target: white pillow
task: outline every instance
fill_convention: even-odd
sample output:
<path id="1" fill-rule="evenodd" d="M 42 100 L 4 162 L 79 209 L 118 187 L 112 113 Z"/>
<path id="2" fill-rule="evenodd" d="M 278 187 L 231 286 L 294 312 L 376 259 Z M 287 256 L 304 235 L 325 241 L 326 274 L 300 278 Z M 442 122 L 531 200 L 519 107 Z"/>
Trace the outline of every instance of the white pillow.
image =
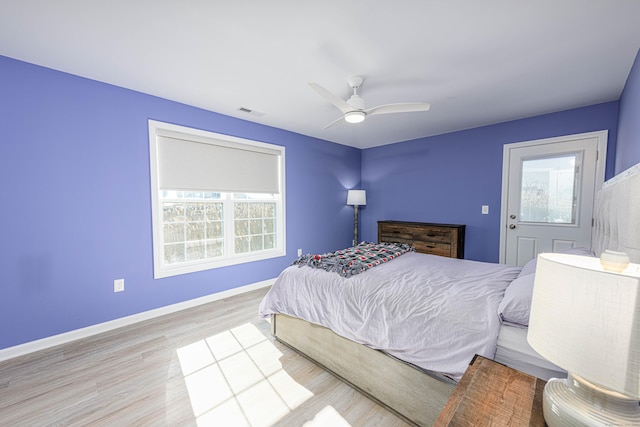
<path id="1" fill-rule="evenodd" d="M 537 263 L 537 257 L 535 257 L 524 265 L 518 276 L 518 277 L 527 275 L 535 273 L 535 271 Z"/>
<path id="2" fill-rule="evenodd" d="M 498 307 L 498 314 L 502 321 L 516 324 L 524 326 L 528 326 L 532 297 L 535 275 L 537 257 L 525 264 L 516 279 L 512 281 L 506 289 L 504 296 Z M 588 248 L 584 247 L 576 247 L 559 251 L 559 253 L 571 254 L 585 256 L 595 256 L 593 252 Z"/>
<path id="3" fill-rule="evenodd" d="M 524 326 L 528 326 L 531 305 L 535 274 L 527 274 L 518 277 L 512 281 L 506 289 L 504 296 L 498 307 L 498 314 L 502 321 L 513 323 Z"/>

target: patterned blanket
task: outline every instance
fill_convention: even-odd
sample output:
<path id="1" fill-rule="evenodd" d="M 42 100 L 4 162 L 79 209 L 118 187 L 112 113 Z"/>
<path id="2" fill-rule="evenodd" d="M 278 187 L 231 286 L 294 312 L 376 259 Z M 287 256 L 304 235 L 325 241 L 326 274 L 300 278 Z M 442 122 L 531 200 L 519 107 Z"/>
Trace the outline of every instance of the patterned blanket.
<path id="1" fill-rule="evenodd" d="M 361 242 L 356 246 L 333 252 L 317 255 L 308 254 L 302 256 L 294 261 L 291 265 L 306 266 L 314 268 L 321 268 L 327 271 L 335 272 L 342 276 L 347 278 L 394 259 L 407 252 L 416 251 L 413 247 L 407 244 L 393 243 L 373 243 Z"/>

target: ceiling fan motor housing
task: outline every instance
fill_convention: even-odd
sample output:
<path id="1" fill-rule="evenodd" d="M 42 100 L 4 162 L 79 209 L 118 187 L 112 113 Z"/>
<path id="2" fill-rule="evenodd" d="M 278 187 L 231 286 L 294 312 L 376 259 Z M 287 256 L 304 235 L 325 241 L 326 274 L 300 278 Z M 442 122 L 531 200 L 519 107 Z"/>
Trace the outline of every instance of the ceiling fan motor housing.
<path id="1" fill-rule="evenodd" d="M 356 110 L 364 110 L 365 108 L 364 100 L 358 95 L 354 93 L 347 101 L 348 104 Z"/>

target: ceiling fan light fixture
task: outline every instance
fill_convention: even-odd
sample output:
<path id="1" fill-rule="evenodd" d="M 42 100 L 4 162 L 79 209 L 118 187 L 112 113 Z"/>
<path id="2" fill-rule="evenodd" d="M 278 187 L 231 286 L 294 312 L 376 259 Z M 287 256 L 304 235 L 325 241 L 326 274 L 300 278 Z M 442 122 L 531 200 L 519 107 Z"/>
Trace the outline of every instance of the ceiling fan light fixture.
<path id="1" fill-rule="evenodd" d="M 309 82 L 310 87 L 341 111 L 342 115 L 325 126 L 321 129 L 327 129 L 345 122 L 353 124 L 362 122 L 370 115 L 375 115 L 395 113 L 424 112 L 429 110 L 430 105 L 424 102 L 385 104 L 375 107 L 366 109 L 364 100 L 358 95 L 357 91 L 363 81 L 362 76 L 351 76 L 348 80 L 349 85 L 353 89 L 353 93 L 349 99 L 345 100 L 331 92 L 314 82 Z"/>
<path id="2" fill-rule="evenodd" d="M 352 111 L 347 113 L 346 113 L 344 117 L 344 120 L 349 123 L 353 123 L 353 124 L 362 122 L 365 120 L 366 114 L 362 111 Z"/>

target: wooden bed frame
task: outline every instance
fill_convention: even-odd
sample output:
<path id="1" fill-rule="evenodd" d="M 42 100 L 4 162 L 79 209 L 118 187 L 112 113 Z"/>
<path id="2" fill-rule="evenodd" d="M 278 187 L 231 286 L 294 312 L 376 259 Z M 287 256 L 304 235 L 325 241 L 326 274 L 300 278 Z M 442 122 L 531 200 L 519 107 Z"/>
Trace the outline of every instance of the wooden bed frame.
<path id="1" fill-rule="evenodd" d="M 354 342 L 340 336 L 329 329 L 283 314 L 277 314 L 272 319 L 272 332 L 279 341 L 299 352 L 412 424 L 423 426 L 432 425 L 445 405 L 455 386 L 455 381 L 446 382 L 431 376 L 416 366 L 403 362 L 382 352 Z"/>
<path id="2" fill-rule="evenodd" d="M 429 426 L 433 424 L 455 388 L 455 382 L 438 378 L 415 366 L 401 361 L 384 353 L 346 339 L 323 327 L 279 313 L 272 318 L 272 332 L 278 340 L 302 354 L 411 423 L 420 426 Z M 604 248 L 628 252 L 633 263 L 640 263 L 640 176 L 640 163 L 608 181 L 598 193 L 595 202 L 592 248 L 598 256 Z"/>

